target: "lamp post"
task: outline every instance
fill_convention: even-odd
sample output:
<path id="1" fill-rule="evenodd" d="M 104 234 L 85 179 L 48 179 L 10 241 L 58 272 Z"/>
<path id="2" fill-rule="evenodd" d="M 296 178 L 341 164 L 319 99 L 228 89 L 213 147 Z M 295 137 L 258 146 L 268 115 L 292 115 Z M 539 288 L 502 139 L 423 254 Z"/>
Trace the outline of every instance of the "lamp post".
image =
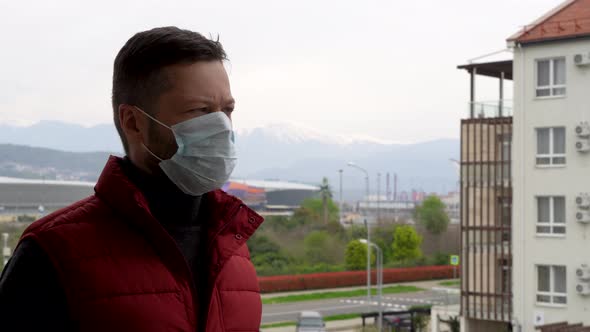
<path id="1" fill-rule="evenodd" d="M 343 169 L 341 169 L 337 172 L 339 172 L 339 220 L 341 225 L 343 225 L 343 187 L 342 183 L 343 175 Z"/>
<path id="2" fill-rule="evenodd" d="M 371 273 L 370 250 L 367 250 L 367 302 L 370 303 L 371 299 Z M 348 166 L 359 170 L 365 174 L 366 188 L 367 210 L 369 206 L 369 196 L 370 192 L 369 187 L 369 175 L 367 171 L 363 168 L 359 166 L 352 162 L 348 162 Z M 367 232 L 367 237 L 370 242 L 370 228 L 365 217 L 364 222 Z"/>
<path id="3" fill-rule="evenodd" d="M 7 233 L 2 233 L 3 243 L 3 247 L 2 251 L 3 257 L 3 264 L 5 267 L 11 255 L 11 251 L 9 247 L 8 246 L 8 240 L 9 234 Z"/>
<path id="4" fill-rule="evenodd" d="M 367 244 L 368 251 L 370 251 L 369 247 L 375 248 L 377 252 L 377 269 L 376 274 L 377 280 L 377 284 L 378 292 L 377 290 L 378 304 L 378 310 L 379 314 L 378 323 L 378 331 L 382 331 L 383 312 L 382 307 L 382 299 L 383 277 L 383 257 L 381 248 L 375 244 L 366 239 L 360 239 L 360 243 Z"/>
<path id="5" fill-rule="evenodd" d="M 380 184 L 381 178 L 381 173 L 377 173 L 377 203 L 376 201 L 377 207 L 377 223 L 379 226 L 380 218 L 381 218 L 380 211 L 380 195 L 381 191 L 380 187 L 381 183 Z"/>

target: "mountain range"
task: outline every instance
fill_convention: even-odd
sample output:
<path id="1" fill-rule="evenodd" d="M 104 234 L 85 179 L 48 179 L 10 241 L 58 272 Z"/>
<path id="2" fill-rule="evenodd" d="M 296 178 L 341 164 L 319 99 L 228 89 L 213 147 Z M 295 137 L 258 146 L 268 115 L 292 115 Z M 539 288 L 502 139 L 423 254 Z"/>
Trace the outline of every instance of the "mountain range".
<path id="1" fill-rule="evenodd" d="M 239 162 L 234 174 L 234 178 L 268 179 L 285 180 L 309 183 L 319 183 L 323 177 L 327 177 L 336 193 L 339 185 L 338 170 L 343 168 L 344 199 L 355 199 L 364 193 L 364 174 L 345 165 L 351 160 L 369 171 L 371 191 L 377 193 L 377 172 L 381 173 L 381 193 L 385 194 L 385 173 L 398 174 L 398 190 L 420 189 L 429 192 L 443 192 L 455 189 L 457 178 L 456 169 L 449 159 L 458 159 L 459 141 L 455 139 L 444 139 L 412 144 L 403 144 L 369 137 L 329 135 L 317 130 L 294 124 L 273 124 L 262 127 L 236 131 Z M 87 127 L 71 124 L 44 121 L 28 127 L 0 125 L 0 176 L 57 178 L 95 181 L 109 154 L 122 155 L 122 148 L 114 126 L 106 125 Z"/>

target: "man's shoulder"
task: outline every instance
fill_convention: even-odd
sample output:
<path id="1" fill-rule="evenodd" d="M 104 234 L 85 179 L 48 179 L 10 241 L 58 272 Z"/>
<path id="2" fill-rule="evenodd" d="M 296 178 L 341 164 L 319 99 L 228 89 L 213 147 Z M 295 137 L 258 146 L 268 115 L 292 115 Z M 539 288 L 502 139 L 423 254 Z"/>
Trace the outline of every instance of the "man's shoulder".
<path id="1" fill-rule="evenodd" d="M 67 207 L 56 211 L 38 220 L 30 225 L 23 234 L 23 238 L 28 234 L 41 234 L 63 226 L 91 222 L 97 219 L 100 215 L 104 215 L 106 208 L 105 204 L 100 201 L 95 195 L 92 195 Z"/>

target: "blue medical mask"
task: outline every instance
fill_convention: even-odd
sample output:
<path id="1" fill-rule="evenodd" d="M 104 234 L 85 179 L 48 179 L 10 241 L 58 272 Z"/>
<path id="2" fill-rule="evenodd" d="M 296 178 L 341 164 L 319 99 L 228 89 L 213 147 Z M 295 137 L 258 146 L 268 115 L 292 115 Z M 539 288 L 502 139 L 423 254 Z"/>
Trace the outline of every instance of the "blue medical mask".
<path id="1" fill-rule="evenodd" d="M 237 158 L 234 144 L 235 140 L 231 121 L 227 115 L 222 112 L 215 112 L 190 119 L 172 126 L 168 126 L 137 107 L 136 108 L 150 119 L 173 132 L 178 148 L 175 154 L 169 159 L 164 160 L 155 154 L 144 144 L 144 148 L 151 154 L 160 161 L 159 166 L 172 182 L 182 191 L 186 194 L 194 196 L 199 196 L 211 191 L 222 187 L 228 180 L 237 162 Z"/>

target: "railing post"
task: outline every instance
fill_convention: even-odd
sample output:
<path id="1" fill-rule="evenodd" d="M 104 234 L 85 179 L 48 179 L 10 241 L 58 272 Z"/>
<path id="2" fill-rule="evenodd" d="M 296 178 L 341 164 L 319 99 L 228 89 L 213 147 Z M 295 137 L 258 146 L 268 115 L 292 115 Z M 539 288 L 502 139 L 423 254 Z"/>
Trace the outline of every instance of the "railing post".
<path id="1" fill-rule="evenodd" d="M 504 94 L 504 87 L 505 73 L 503 72 L 501 72 L 500 79 L 500 85 L 499 90 L 500 88 L 499 95 L 500 99 L 499 104 L 499 117 L 502 117 L 503 115 Z"/>
<path id="2" fill-rule="evenodd" d="M 476 82 L 477 68 L 473 68 L 470 73 L 471 74 L 470 89 L 470 105 L 471 103 L 470 112 L 470 118 L 474 119 L 475 115 L 475 109 L 476 89 Z"/>

